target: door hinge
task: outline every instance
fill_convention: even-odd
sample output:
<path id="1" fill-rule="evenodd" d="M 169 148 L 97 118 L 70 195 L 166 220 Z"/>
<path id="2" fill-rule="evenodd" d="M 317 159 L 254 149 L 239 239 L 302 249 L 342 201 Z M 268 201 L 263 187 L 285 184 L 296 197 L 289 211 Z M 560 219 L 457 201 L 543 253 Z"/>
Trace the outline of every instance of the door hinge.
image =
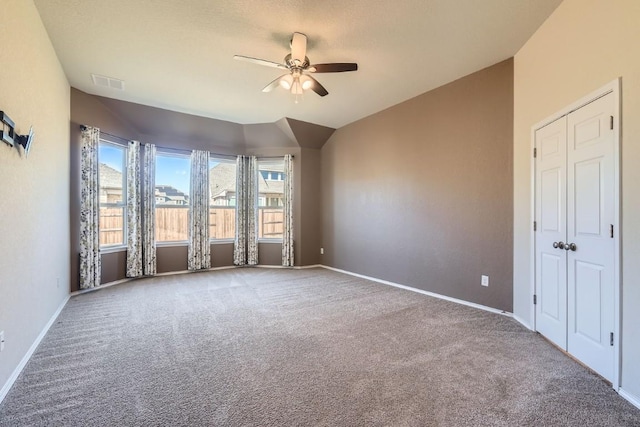
<path id="1" fill-rule="evenodd" d="M 614 238 L 614 225 L 612 224 L 610 224 L 610 237 L 613 238 Z"/>
<path id="2" fill-rule="evenodd" d="M 536 305 L 537 305 L 537 296 L 535 293 L 533 296 L 533 304 Z"/>
<path id="3" fill-rule="evenodd" d="M 614 128 L 614 117 L 612 116 L 610 116 L 610 129 L 613 130 Z"/>
<path id="4" fill-rule="evenodd" d="M 533 223 L 533 230 L 536 231 L 537 231 L 537 223 L 535 220 Z"/>
<path id="5" fill-rule="evenodd" d="M 533 153 L 533 157 L 536 158 L 537 156 L 537 148 L 534 147 Z"/>
<path id="6" fill-rule="evenodd" d="M 614 334 L 612 331 L 610 334 L 610 346 L 613 346 L 614 344 Z"/>

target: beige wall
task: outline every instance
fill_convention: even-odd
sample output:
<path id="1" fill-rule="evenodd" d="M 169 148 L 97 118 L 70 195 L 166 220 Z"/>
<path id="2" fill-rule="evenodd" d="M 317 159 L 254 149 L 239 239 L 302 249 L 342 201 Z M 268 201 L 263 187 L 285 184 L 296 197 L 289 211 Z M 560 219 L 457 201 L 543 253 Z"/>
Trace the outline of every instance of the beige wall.
<path id="1" fill-rule="evenodd" d="M 69 210 L 69 86 L 37 11 L 31 0 L 3 0 L 0 8 L 2 16 L 2 46 L 0 50 L 0 109 L 15 121 L 19 133 L 27 133 L 31 124 L 34 128 L 35 139 L 28 158 L 15 148 L 0 142 L 0 329 L 5 332 L 5 349 L 0 355 L 0 391 L 50 319 L 69 293 Z"/>
<path id="2" fill-rule="evenodd" d="M 636 0 L 565 0 L 515 56 L 514 91 L 514 240 L 518 244 L 514 254 L 514 314 L 525 323 L 531 325 L 533 314 L 531 299 L 530 261 L 531 257 L 531 197 L 530 132 L 533 125 L 618 77 L 622 77 L 622 252 L 623 312 L 622 355 L 622 388 L 636 396 L 640 396 L 640 313 L 638 306 L 640 301 L 640 224 L 638 216 L 640 171 L 640 56 L 640 2 Z"/>
<path id="3" fill-rule="evenodd" d="M 323 264 L 507 311 L 512 311 L 512 177 L 513 61 L 507 60 L 337 130 L 322 149 L 321 169 L 322 188 Z M 490 275 L 490 287 L 481 287 L 481 275 Z"/>

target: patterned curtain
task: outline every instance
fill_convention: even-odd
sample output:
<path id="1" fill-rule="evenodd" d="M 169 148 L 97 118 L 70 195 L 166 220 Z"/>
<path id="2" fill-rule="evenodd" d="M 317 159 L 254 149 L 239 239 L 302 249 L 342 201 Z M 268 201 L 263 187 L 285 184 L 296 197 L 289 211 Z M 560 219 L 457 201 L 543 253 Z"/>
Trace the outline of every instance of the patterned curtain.
<path id="1" fill-rule="evenodd" d="M 126 277 L 137 277 L 143 275 L 142 258 L 142 240 L 141 235 L 142 231 L 141 216 L 140 172 L 140 143 L 137 141 L 130 141 L 128 145 L 127 160 L 127 218 L 127 254 Z"/>
<path id="2" fill-rule="evenodd" d="M 234 246 L 234 265 L 255 265 L 258 261 L 256 218 L 257 200 L 256 196 L 257 188 L 257 157 L 237 156 L 236 206 L 236 232 Z"/>
<path id="3" fill-rule="evenodd" d="M 145 144 L 143 178 L 142 182 L 143 188 L 142 218 L 143 230 L 142 236 L 143 268 L 144 274 L 151 276 L 156 274 L 157 265 L 156 260 L 155 221 L 155 176 L 156 146 L 153 144 Z"/>
<path id="4" fill-rule="evenodd" d="M 247 207 L 246 213 L 247 217 L 247 265 L 258 265 L 258 232 L 257 228 L 258 178 L 258 166 L 256 156 L 247 157 L 247 177 L 246 181 L 247 189 L 246 195 L 247 199 L 246 203 Z"/>
<path id="5" fill-rule="evenodd" d="M 99 186 L 98 177 L 99 173 L 98 156 L 98 149 L 100 132 L 98 128 L 83 126 L 81 133 L 81 179 L 80 236 L 80 289 L 86 289 L 100 286 L 101 264 L 99 233 Z"/>
<path id="6" fill-rule="evenodd" d="M 236 181 L 236 210 L 235 221 L 236 225 L 234 247 L 234 265 L 246 265 L 246 231 L 247 227 L 246 216 L 246 187 L 245 180 L 246 176 L 245 167 L 245 156 L 239 155 L 236 161 L 237 172 Z"/>
<path id="7" fill-rule="evenodd" d="M 205 151 L 193 150 L 191 156 L 190 196 L 189 223 L 188 270 L 195 270 L 208 269 L 211 265 L 211 261 L 209 233 L 209 153 Z"/>
<path id="8" fill-rule="evenodd" d="M 291 155 L 285 155 L 284 160 L 284 171 L 285 175 L 284 186 L 284 207 L 283 212 L 284 216 L 283 231 L 282 258 L 282 265 L 286 267 L 290 267 L 294 266 L 293 230 L 293 159 Z"/>

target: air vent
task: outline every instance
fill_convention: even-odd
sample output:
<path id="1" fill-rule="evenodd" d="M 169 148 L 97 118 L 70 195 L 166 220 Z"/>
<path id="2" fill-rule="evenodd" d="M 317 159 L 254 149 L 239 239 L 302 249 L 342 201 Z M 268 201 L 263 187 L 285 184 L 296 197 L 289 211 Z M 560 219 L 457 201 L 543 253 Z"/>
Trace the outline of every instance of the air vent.
<path id="1" fill-rule="evenodd" d="M 117 90 L 124 91 L 124 81 L 119 79 L 93 74 L 91 74 L 92 80 L 94 85 L 102 87 L 109 88 Z"/>

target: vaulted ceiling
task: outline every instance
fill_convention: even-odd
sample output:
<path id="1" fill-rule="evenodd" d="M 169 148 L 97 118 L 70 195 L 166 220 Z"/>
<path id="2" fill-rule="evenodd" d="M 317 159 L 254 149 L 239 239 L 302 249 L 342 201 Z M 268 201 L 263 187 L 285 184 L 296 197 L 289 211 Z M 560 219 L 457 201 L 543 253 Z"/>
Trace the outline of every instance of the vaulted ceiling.
<path id="1" fill-rule="evenodd" d="M 272 123 L 286 117 L 334 128 L 340 127 L 500 61 L 512 57 L 562 0 L 352 0 L 348 1 L 272 0 L 165 0 L 34 0 L 55 49 L 71 85 L 87 93 L 195 115 L 241 123 Z M 322 98 L 310 91 L 296 104 L 292 95 L 280 87 L 270 93 L 260 92 L 263 87 L 281 74 L 281 70 L 233 60 L 233 54 L 239 54 L 280 62 L 289 51 L 289 39 L 294 31 L 305 33 L 309 39 L 307 54 L 312 63 L 358 62 L 358 72 L 315 75 L 330 93 Z M 94 85 L 91 73 L 124 80 L 124 91 Z"/>

